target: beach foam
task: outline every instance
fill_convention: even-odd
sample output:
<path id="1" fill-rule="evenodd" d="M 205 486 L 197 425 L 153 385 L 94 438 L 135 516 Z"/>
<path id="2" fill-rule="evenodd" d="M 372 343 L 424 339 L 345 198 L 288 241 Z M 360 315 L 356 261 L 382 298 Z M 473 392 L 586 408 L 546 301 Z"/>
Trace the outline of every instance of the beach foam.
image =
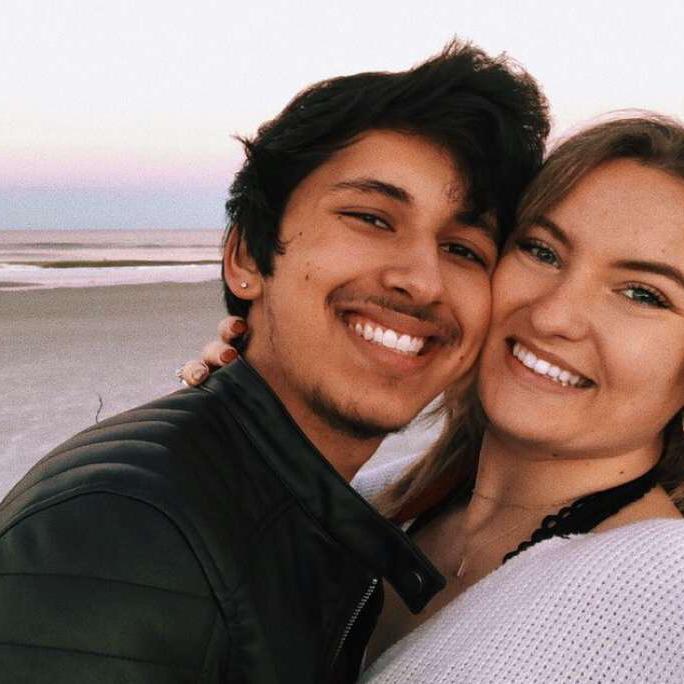
<path id="1" fill-rule="evenodd" d="M 187 283 L 212 281 L 220 277 L 220 256 L 221 230 L 189 231 L 185 230 L 95 231 L 18 231 L 0 231 L 0 291 L 9 291 L 69 287 L 85 287 L 172 282 Z"/>

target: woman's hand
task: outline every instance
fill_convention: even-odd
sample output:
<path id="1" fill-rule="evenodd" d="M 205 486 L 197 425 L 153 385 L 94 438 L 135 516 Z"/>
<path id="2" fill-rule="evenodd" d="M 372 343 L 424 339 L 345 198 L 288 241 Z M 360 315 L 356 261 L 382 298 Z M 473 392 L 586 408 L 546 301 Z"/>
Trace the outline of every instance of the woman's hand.
<path id="1" fill-rule="evenodd" d="M 193 360 L 186 363 L 177 371 L 177 375 L 181 381 L 190 386 L 196 386 L 201 384 L 209 377 L 210 373 L 234 360 L 238 354 L 237 350 L 231 346 L 230 342 L 244 334 L 248 328 L 244 319 L 234 316 L 228 316 L 220 321 L 218 328 L 219 339 L 213 341 L 206 345 L 202 351 L 200 360 Z"/>

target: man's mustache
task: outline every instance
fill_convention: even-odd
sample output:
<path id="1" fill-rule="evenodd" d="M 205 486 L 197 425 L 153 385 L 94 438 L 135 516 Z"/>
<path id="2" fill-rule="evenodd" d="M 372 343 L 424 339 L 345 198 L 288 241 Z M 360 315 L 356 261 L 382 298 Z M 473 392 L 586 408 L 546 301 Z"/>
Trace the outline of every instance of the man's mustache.
<path id="1" fill-rule="evenodd" d="M 385 295 L 377 295 L 369 294 L 360 296 L 341 292 L 333 292 L 328 301 L 333 304 L 344 305 L 352 307 L 355 303 L 366 304 L 372 304 L 380 308 L 413 317 L 418 320 L 432 324 L 440 330 L 440 334 L 443 343 L 452 344 L 460 338 L 461 330 L 457 323 L 452 320 L 445 320 L 444 316 L 439 314 L 433 307 L 416 305 L 412 304 L 401 299 Z"/>

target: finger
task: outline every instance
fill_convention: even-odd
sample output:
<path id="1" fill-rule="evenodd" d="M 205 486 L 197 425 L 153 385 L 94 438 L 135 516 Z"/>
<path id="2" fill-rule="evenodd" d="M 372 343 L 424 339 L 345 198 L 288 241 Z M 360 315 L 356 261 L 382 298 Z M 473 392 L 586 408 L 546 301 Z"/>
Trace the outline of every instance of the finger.
<path id="1" fill-rule="evenodd" d="M 220 321 L 218 325 L 218 332 L 219 336 L 223 341 L 228 343 L 237 337 L 245 333 L 247 329 L 247 325 L 244 319 L 236 316 L 228 316 Z"/>
<path id="2" fill-rule="evenodd" d="M 237 357 L 237 351 L 232 347 L 224 342 L 216 340 L 205 346 L 202 352 L 202 361 L 211 368 L 215 368 L 223 366 L 233 360 Z"/>
<path id="3" fill-rule="evenodd" d="M 224 365 L 226 365 L 230 363 L 238 357 L 238 351 L 234 348 L 228 345 L 227 348 L 223 350 L 220 354 L 220 358 Z"/>
<path id="4" fill-rule="evenodd" d="M 208 366 L 204 362 L 196 360 L 187 362 L 180 370 L 178 374 L 181 380 L 190 386 L 196 386 L 201 384 L 206 380 L 210 373 Z"/>

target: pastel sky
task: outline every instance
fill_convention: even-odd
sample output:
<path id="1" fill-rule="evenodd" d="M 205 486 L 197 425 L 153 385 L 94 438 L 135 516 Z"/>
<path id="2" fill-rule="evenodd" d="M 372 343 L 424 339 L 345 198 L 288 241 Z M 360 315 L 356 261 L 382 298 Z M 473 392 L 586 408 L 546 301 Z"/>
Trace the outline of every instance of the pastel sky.
<path id="1" fill-rule="evenodd" d="M 275 115 L 300 88 L 321 78 L 364 70 L 407 68 L 440 49 L 453 35 L 473 40 L 491 53 L 508 52 L 539 79 L 552 103 L 556 133 L 608 110 L 637 107 L 654 109 L 684 118 L 684 4 L 679 0 L 564 0 L 328 0 L 317 4 L 294 0 L 193 0 L 2 0 L 0 36 L 0 228 L 213 228 L 222 226 L 222 207 L 229 181 L 242 156 L 232 134 L 253 132 L 260 122 Z"/>

